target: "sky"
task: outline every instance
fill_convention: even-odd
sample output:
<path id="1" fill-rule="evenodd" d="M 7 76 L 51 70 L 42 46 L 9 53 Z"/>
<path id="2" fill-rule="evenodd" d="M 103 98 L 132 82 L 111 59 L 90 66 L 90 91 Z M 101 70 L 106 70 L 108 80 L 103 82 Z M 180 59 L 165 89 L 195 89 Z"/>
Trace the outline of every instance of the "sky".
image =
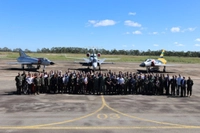
<path id="1" fill-rule="evenodd" d="M 0 48 L 6 47 L 12 49 L 18 48 L 27 49 L 34 51 L 44 48 L 61 47 L 71 47 L 92 48 L 92 47 L 109 50 L 139 50 L 143 51 L 152 50 L 159 50 L 163 49 L 173 51 L 200 51 L 200 0 L 0 0 Z"/>

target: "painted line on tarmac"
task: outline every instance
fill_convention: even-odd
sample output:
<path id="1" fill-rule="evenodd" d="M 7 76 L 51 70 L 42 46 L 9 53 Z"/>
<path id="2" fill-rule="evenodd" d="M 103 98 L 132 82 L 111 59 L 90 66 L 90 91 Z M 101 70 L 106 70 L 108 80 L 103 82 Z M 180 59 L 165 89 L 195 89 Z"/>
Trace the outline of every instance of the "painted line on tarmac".
<path id="1" fill-rule="evenodd" d="M 44 124 L 39 125 L 25 126 L 17 126 L 19 127 L 13 126 L 0 126 L 0 129 L 32 129 L 37 128 L 50 126 L 64 124 L 80 120 L 86 118 L 95 114 L 102 110 L 105 106 L 106 102 L 105 104 L 105 98 L 104 100 L 103 96 L 101 96 L 102 104 L 100 108 L 93 112 L 89 114 L 76 118 L 69 120 L 59 122 Z"/>
<path id="2" fill-rule="evenodd" d="M 105 106 L 105 102 L 104 98 L 100 98 L 102 99 L 102 104 L 100 108 L 93 112 L 87 115 L 86 115 L 73 119 L 60 122 L 51 123 L 47 124 L 35 125 L 32 127 L 39 127 L 50 126 L 64 124 L 76 121 L 86 118 L 95 114 L 102 110 Z"/>
<path id="3" fill-rule="evenodd" d="M 103 130 L 114 129 L 112 130 L 121 129 L 121 130 L 128 129 L 126 130 L 135 129 L 200 129 L 200 126 L 134 126 L 136 127 L 132 126 L 112 126 L 114 127 L 110 126 L 111 127 L 107 126 L 99 126 L 83 127 L 79 126 L 81 127 L 37 127 L 29 126 L 31 127 L 26 126 L 28 127 L 0 127 L 0 130 L 6 129 L 21 130 L 28 130 L 26 129 L 33 130 L 63 130 L 61 129 L 70 130 Z"/>
<path id="4" fill-rule="evenodd" d="M 60 122 L 51 123 L 47 124 L 36 125 L 30 126 L 0 126 L 0 129 L 101 129 L 99 130 L 108 129 L 200 129 L 200 126 L 191 126 L 176 124 L 172 123 L 162 122 L 146 119 L 130 115 L 123 113 L 109 106 L 106 102 L 103 95 L 101 97 L 102 103 L 101 107 L 95 111 L 87 115 L 86 115 L 73 119 Z M 160 124 L 164 125 L 168 125 L 166 126 L 134 126 L 112 126 L 106 126 L 104 127 L 105 126 L 100 127 L 102 126 L 81 127 L 77 127 L 73 126 L 69 127 L 53 127 L 53 126 L 57 125 L 64 124 L 77 121 L 88 117 L 93 115 L 101 111 L 104 107 L 106 107 L 114 112 L 130 118 L 137 119 L 143 121 Z M 49 127 L 50 125 L 51 127 Z"/>
<path id="5" fill-rule="evenodd" d="M 111 110 L 117 113 L 130 118 L 137 119 L 143 121 L 154 123 L 165 125 L 176 126 L 181 126 L 184 127 L 189 125 L 173 124 L 175 123 L 162 122 L 151 120 L 138 117 L 126 114 L 119 111 L 109 106 L 105 101 L 104 96 L 103 98 L 104 100 L 103 101 L 105 102 L 105 106 Z"/>

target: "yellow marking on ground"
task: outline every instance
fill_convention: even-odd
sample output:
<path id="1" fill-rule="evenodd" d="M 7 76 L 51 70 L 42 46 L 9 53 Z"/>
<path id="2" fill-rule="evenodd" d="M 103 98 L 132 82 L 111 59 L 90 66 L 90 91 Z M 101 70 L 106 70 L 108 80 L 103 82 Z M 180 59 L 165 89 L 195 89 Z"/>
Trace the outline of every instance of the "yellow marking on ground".
<path id="1" fill-rule="evenodd" d="M 108 106 L 106 102 L 105 105 L 105 106 L 111 110 L 115 112 L 124 116 L 131 117 L 129 118 L 137 119 L 143 121 L 154 123 L 166 125 L 177 126 L 188 126 L 186 125 L 174 124 L 172 123 L 162 122 L 151 120 L 138 117 L 126 114 L 119 111 L 113 108 L 112 109 L 109 105 Z"/>
<path id="2" fill-rule="evenodd" d="M 107 126 L 98 126 L 84 127 L 86 126 L 82 127 L 81 126 L 79 127 L 32 127 L 34 126 L 27 127 L 29 126 L 25 127 L 16 127 L 12 126 L 14 127 L 0 127 L 0 130 L 4 129 L 5 131 L 5 129 L 22 130 L 28 129 L 31 130 L 59 130 L 65 129 L 65 130 L 69 129 L 67 130 L 98 130 L 113 129 L 113 130 L 118 129 L 124 130 L 125 129 L 200 129 L 200 126 L 109 126 L 111 127 Z"/>
<path id="3" fill-rule="evenodd" d="M 102 103 L 101 107 L 92 113 L 73 119 L 60 122 L 51 123 L 47 124 L 36 125 L 30 126 L 0 126 L 0 129 L 17 129 L 15 130 L 24 129 L 61 129 L 75 129 L 79 130 L 83 129 L 87 130 L 100 129 L 98 130 L 109 129 L 200 129 L 200 126 L 191 126 L 176 124 L 164 122 L 162 122 L 146 119 L 134 116 L 123 113 L 113 108 L 108 105 L 107 104 L 103 96 L 101 96 L 102 102 Z M 83 127 L 79 126 L 75 127 L 74 126 L 68 127 L 53 127 L 53 125 L 58 125 L 72 122 L 80 120 L 86 118 L 95 114 L 102 110 L 105 106 L 106 107 L 114 112 L 118 113 L 116 114 L 113 114 L 112 117 L 120 118 L 120 116 L 118 114 L 120 114 L 127 117 L 140 120 L 143 121 L 160 124 L 164 125 L 168 125 L 166 126 L 99 126 Z M 103 115 L 106 115 L 106 118 L 109 116 L 105 114 Z M 49 127 L 50 126 L 52 127 Z"/>
<path id="4" fill-rule="evenodd" d="M 103 97 L 101 95 L 102 99 L 101 97 L 102 101 L 102 106 L 98 109 L 92 113 L 91 113 L 87 115 L 86 115 L 73 119 L 60 122 L 51 123 L 47 124 L 37 125 L 32 126 L 34 127 L 38 127 L 49 126 L 56 125 L 65 124 L 71 122 L 77 121 L 88 117 L 93 115 L 102 110 L 105 106 L 105 101 Z"/>

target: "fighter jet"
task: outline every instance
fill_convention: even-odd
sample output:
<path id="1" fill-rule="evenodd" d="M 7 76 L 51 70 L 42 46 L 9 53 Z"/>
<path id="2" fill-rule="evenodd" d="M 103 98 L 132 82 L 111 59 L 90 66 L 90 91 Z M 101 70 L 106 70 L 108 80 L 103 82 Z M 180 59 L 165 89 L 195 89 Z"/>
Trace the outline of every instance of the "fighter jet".
<path id="1" fill-rule="evenodd" d="M 166 66 L 172 66 L 170 65 L 165 64 L 168 62 L 163 58 L 165 50 L 162 50 L 162 52 L 159 58 L 157 59 L 147 59 L 138 66 L 142 67 L 146 67 L 147 72 L 152 71 L 158 71 L 159 69 L 159 67 L 163 67 L 163 72 L 166 72 Z"/>
<path id="2" fill-rule="evenodd" d="M 36 69 L 40 69 L 40 66 L 43 65 L 43 71 L 45 71 L 45 66 L 54 65 L 55 63 L 46 58 L 41 58 L 31 57 L 25 54 L 25 52 L 20 49 L 19 50 L 19 55 L 21 55 L 17 58 L 17 62 L 11 62 L 8 64 L 21 64 L 22 69 L 24 69 L 25 64 L 26 65 L 28 69 L 36 68 L 32 65 L 36 65 L 37 66 Z"/>
<path id="3" fill-rule="evenodd" d="M 91 54 L 89 52 L 85 55 L 89 58 L 83 58 L 84 60 L 84 62 L 78 62 L 78 63 L 83 65 L 81 66 L 88 66 L 88 70 L 92 65 L 93 70 L 97 70 L 97 69 L 101 70 L 101 64 L 113 64 L 113 62 L 103 62 L 107 59 L 103 58 L 105 59 L 99 59 L 97 58 L 101 56 L 101 54 L 100 53 L 96 54 L 95 51 L 94 47 Z"/>

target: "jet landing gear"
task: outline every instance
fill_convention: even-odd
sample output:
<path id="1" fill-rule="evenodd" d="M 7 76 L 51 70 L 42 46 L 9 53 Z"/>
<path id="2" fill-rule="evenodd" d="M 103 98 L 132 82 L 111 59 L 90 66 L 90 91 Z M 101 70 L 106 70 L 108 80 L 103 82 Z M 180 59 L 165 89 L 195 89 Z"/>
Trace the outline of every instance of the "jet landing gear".
<path id="1" fill-rule="evenodd" d="M 166 72 L 166 66 L 164 66 L 163 71 L 164 72 Z"/>
<path id="2" fill-rule="evenodd" d="M 146 67 L 147 74 L 148 73 L 151 71 L 150 67 Z"/>
<path id="3" fill-rule="evenodd" d="M 45 64 L 43 67 L 43 74 L 45 71 Z"/>
<path id="4" fill-rule="evenodd" d="M 21 65 L 21 66 L 24 71 L 24 65 Z"/>

